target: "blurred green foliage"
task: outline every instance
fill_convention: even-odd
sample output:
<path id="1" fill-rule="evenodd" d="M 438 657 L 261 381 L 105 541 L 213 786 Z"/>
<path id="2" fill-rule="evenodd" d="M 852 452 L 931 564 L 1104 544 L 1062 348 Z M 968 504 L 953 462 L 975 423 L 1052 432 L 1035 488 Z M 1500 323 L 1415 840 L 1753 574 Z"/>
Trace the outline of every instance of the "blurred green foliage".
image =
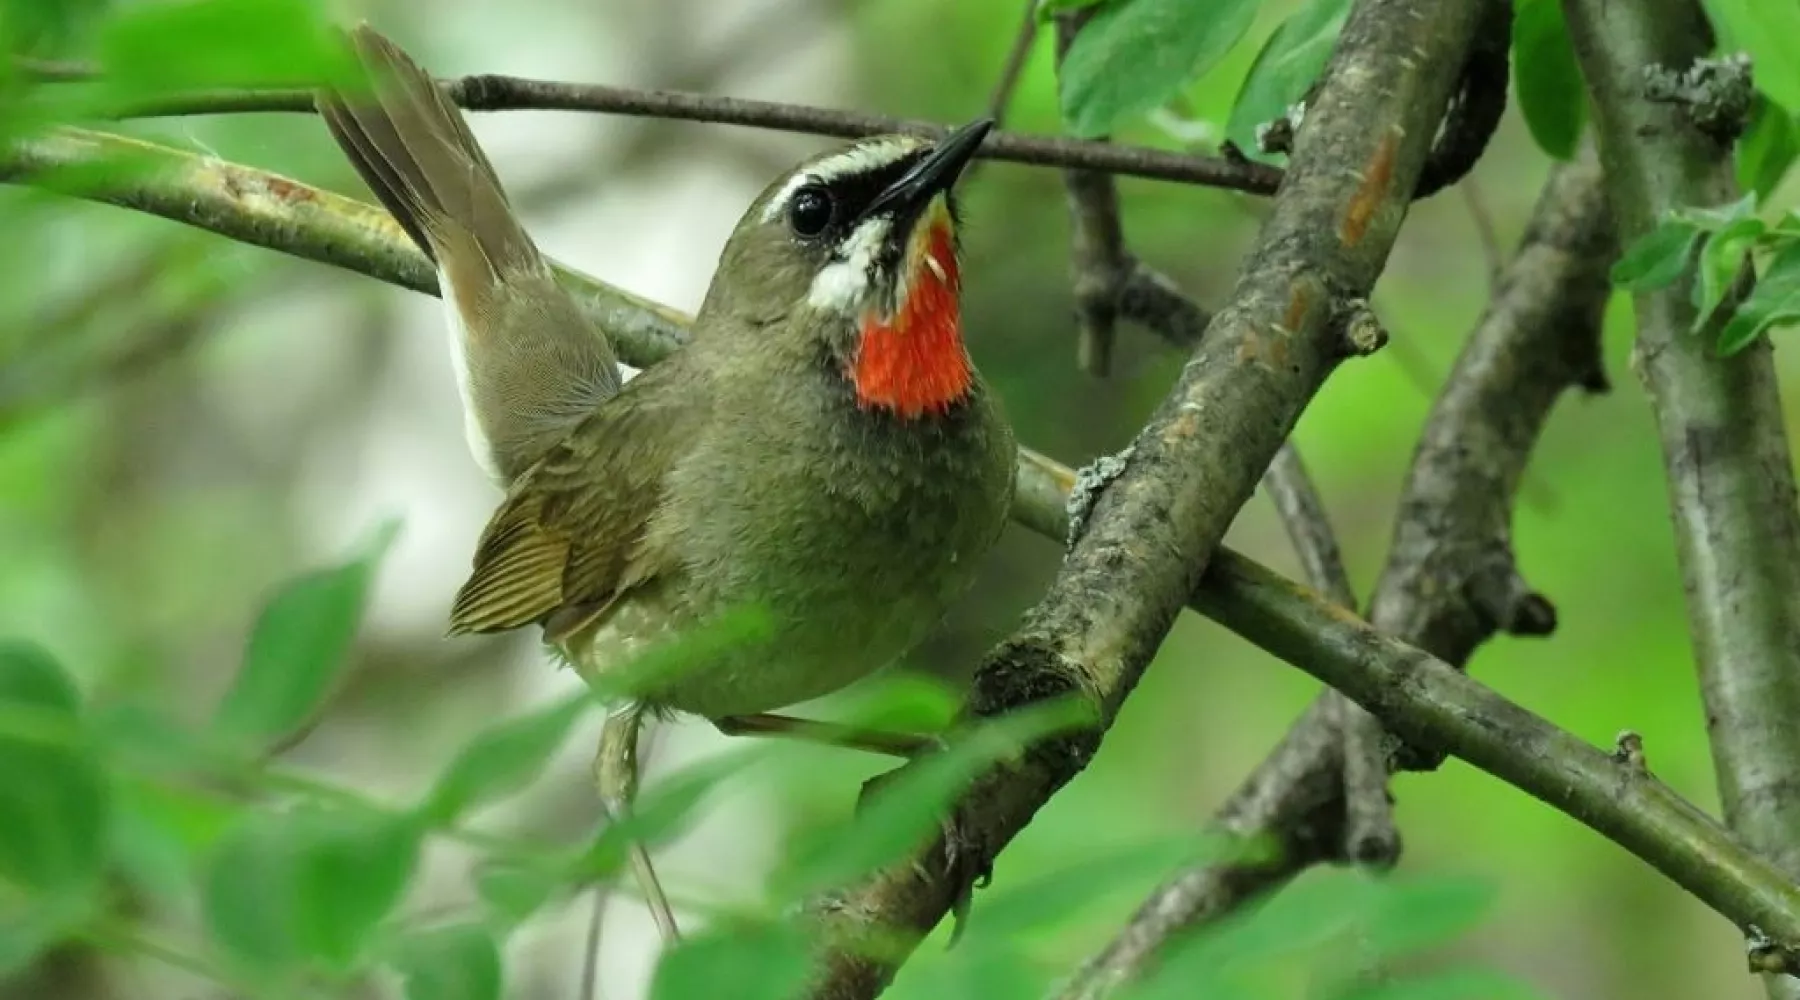
<path id="1" fill-rule="evenodd" d="M 458 675 L 418 630 L 375 627 L 369 618 L 398 528 L 373 516 L 356 528 L 367 540 L 326 552 L 300 526 L 298 451 L 218 419 L 213 383 L 272 376 L 251 357 L 303 358 L 310 346 L 270 342 L 266 301 L 354 280 L 122 212 L 4 188 L 0 275 L 0 633 L 0 728 L 0 996 L 9 973 L 30 984 L 72 949 L 181 968 L 243 997 L 338 995 L 374 976 L 397 975 L 411 1000 L 524 996 L 512 945 L 525 929 L 620 870 L 628 837 L 669 845 L 747 786 L 781 802 L 779 852 L 753 901 L 679 900 L 707 924 L 656 963 L 652 997 L 787 996 L 808 970 L 808 942 L 786 917 L 805 894 L 888 862 L 934 830 L 945 801 L 1031 736 L 1070 722 L 1053 710 L 976 729 L 854 810 L 857 782 L 887 765 L 814 749 L 753 746 L 654 775 L 630 821 L 600 828 L 580 782 L 558 781 L 555 760 L 598 714 L 585 691 L 499 712 L 495 681 Z M 1456 764 L 1398 786 L 1409 857 L 1395 877 L 1322 869 L 1176 948 L 1136 997 L 1439 1000 L 1541 996 L 1752 995 L 1731 928 L 1614 847 L 1509 789 Z M 1314 691 L 1311 683 L 1204 623 L 1184 620 L 1093 764 L 1000 859 L 956 949 L 923 946 L 888 995 L 916 999 L 1039 997 L 1116 930 L 1145 890 L 1176 868 L 1235 849 L 1204 836 L 1204 818 Z M 1658 774 L 1709 807 L 1712 795 L 1652 434 L 1642 403 L 1623 387 L 1611 399 L 1566 405 L 1533 470 L 1515 539 L 1527 576 L 1560 602 L 1562 632 L 1550 642 L 1498 642 L 1475 666 L 1500 691 L 1599 743 L 1627 724 L 1647 734 Z M 1347 0 L 1048 0 L 1029 16 L 1096 6 L 1059 86 L 1042 31 L 1008 121 L 1177 148 L 1229 138 L 1255 156 L 1255 129 L 1302 99 L 1329 55 Z M 9 52 L 100 63 L 99 81 L 36 85 L 7 63 L 0 134 L 9 137 L 171 92 L 337 79 L 345 67 L 323 8 L 303 0 L 5 1 L 0 26 Z M 997 171 L 972 192 L 970 330 L 1026 441 L 1073 462 L 1118 446 L 1158 398 L 1181 359 L 1140 337 L 1121 345 L 1121 375 L 1105 386 L 1080 378 L 1056 336 L 1069 331 L 1059 179 L 1049 171 Z M 1378 299 L 1397 343 L 1334 379 L 1298 432 L 1333 507 L 1357 579 L 1374 577 L 1398 480 L 1433 386 L 1482 303 L 1485 263 L 1454 195 L 1418 206 Z M 1616 276 L 1632 288 L 1670 281 L 1699 253 L 1697 300 L 1711 312 L 1747 250 L 1762 264 L 1762 284 L 1722 327 L 1720 349 L 1800 313 L 1788 191 L 1800 65 L 1787 8 L 1746 0 L 1707 0 L 1724 46 L 1753 53 L 1760 98 L 1738 162 L 1755 200 L 1683 213 L 1630 253 Z M 952 119 L 975 112 L 1020 22 L 1013 5 L 865 0 L 828 13 L 852 26 L 859 105 Z M 1477 174 L 1504 240 L 1516 236 L 1546 162 L 1578 148 L 1586 111 L 1555 2 L 1520 0 L 1512 50 L 1517 111 Z M 954 679 L 1012 620 L 1054 561 L 1051 545 L 1012 538 L 981 595 L 905 673 L 830 703 L 841 718 L 930 732 L 951 728 Z M 1123 181 L 1131 245 L 1206 302 L 1222 301 L 1261 206 L 1224 193 Z M 113 126 L 342 186 L 349 175 L 311 121 L 277 117 Z M 361 742 L 337 730 L 351 761 L 294 763 L 274 751 L 337 715 L 381 734 Z M 350 411 L 371 355 L 357 355 L 328 390 L 299 397 L 305 423 Z M 448 845 L 469 856 L 459 904 L 424 905 L 430 855 Z M 547 786 L 582 819 L 521 831 L 494 822 Z M 407 751 L 421 758 L 409 791 L 369 791 L 357 759 Z M 1251 507 L 1233 542 L 1290 568 L 1268 511 Z M 1616 372 L 1631 342 L 1628 317 L 1615 309 L 1607 351 Z M 346 339 L 345 309 L 319 306 L 318 339 Z M 675 669 L 730 629 L 645 668 Z"/>

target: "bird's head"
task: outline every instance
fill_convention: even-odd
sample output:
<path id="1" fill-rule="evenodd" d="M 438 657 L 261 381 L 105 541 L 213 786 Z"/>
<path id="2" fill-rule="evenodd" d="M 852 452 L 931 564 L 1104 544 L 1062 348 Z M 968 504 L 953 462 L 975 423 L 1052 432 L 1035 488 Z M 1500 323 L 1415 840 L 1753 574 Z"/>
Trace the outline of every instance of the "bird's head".
<path id="1" fill-rule="evenodd" d="M 905 135 L 875 136 L 808 160 L 772 184 L 755 200 L 728 241 L 701 314 L 729 316 L 732 328 L 754 338 L 787 338 L 786 348 L 820 349 L 819 355 L 851 383 L 859 404 L 909 418 L 944 412 L 967 394 L 973 375 L 961 335 L 958 212 L 952 188 L 993 123 L 983 118 L 937 141 Z"/>

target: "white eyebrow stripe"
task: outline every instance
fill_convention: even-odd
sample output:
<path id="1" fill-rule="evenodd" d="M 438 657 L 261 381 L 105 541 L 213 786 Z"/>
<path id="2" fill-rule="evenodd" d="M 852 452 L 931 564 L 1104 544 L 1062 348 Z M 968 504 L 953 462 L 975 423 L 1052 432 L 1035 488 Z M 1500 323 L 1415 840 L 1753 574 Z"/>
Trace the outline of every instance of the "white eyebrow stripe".
<path id="1" fill-rule="evenodd" d="M 845 176 L 869 171 L 895 162 L 922 146 L 923 140 L 910 137 L 885 137 L 859 144 L 827 157 L 792 175 L 775 195 L 769 200 L 762 213 L 763 222 L 772 222 L 786 207 L 789 200 L 798 189 L 809 183 L 827 183 Z"/>

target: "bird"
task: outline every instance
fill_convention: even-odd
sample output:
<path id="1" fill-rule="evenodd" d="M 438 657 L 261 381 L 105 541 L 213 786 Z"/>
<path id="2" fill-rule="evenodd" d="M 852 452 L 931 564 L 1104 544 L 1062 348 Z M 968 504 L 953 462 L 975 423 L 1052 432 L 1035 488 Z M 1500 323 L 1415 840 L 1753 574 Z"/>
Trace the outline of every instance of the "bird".
<path id="1" fill-rule="evenodd" d="M 632 678 L 604 722 L 595 768 L 603 807 L 623 815 L 636 792 L 638 731 L 647 717 L 698 715 L 727 733 L 789 734 L 908 756 L 924 744 L 903 734 L 871 734 L 774 713 L 834 692 L 902 658 L 969 592 L 984 557 L 1002 533 L 1015 490 L 1015 437 L 1001 403 L 970 359 L 962 324 L 962 212 L 955 185 L 994 123 L 982 118 L 940 136 L 893 134 L 865 137 L 801 161 L 757 194 L 726 240 L 686 344 L 626 382 L 605 333 L 588 320 L 519 223 L 490 163 L 447 93 L 399 47 L 364 23 L 350 37 L 370 85 L 366 94 L 323 89 L 316 103 L 331 134 L 361 178 L 435 267 L 447 312 L 470 449 L 505 495 L 483 530 L 449 615 L 451 636 L 540 627 L 544 644 L 591 683 L 615 686 L 641 655 L 736 620 L 755 622 L 673 670 Z M 635 849 L 631 861 L 666 942 L 680 935 L 646 854 Z"/>

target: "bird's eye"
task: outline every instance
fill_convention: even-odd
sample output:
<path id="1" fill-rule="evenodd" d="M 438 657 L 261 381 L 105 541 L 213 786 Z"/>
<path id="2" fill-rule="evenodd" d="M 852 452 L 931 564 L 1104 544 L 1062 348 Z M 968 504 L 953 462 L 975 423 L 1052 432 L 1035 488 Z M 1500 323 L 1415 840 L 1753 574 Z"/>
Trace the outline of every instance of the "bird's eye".
<path id="1" fill-rule="evenodd" d="M 815 184 L 800 188 L 793 196 L 789 208 L 789 224 L 794 233 L 803 238 L 815 237 L 825 229 L 832 219 L 833 203 L 831 195 L 824 187 Z"/>

